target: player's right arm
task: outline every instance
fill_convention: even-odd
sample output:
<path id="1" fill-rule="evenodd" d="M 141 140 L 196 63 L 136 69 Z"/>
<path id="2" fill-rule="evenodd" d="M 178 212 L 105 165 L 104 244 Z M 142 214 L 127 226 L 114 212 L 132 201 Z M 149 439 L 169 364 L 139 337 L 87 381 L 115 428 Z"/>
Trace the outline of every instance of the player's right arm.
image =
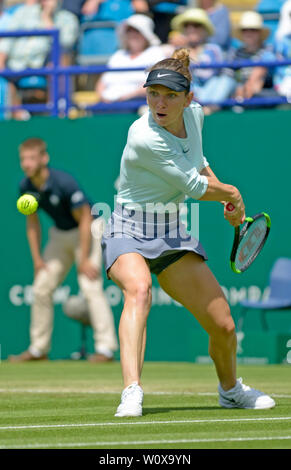
<path id="1" fill-rule="evenodd" d="M 46 268 L 46 265 L 41 255 L 40 246 L 41 248 L 41 228 L 39 218 L 36 212 L 35 214 L 28 215 L 27 218 L 26 232 L 32 258 L 34 267 L 34 273 L 36 277 L 36 275 L 40 269 Z"/>
<path id="2" fill-rule="evenodd" d="M 215 201 L 224 203 L 227 202 L 231 202 L 235 208 L 235 210 L 231 212 L 224 209 L 224 217 L 228 220 L 231 225 L 236 226 L 243 222 L 245 215 L 245 208 L 243 200 L 241 195 L 238 189 L 234 186 L 220 182 L 215 176 L 207 176 L 208 180 L 208 184 L 207 189 L 203 196 L 198 200 L 205 201 Z"/>

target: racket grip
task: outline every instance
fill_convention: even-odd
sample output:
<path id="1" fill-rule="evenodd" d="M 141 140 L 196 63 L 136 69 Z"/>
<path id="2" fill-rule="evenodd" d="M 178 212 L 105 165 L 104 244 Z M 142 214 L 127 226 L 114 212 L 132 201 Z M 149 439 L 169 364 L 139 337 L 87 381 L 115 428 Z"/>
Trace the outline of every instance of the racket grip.
<path id="1" fill-rule="evenodd" d="M 232 212 L 235 208 L 235 206 L 230 202 L 229 201 L 226 205 L 226 210 L 230 212 Z"/>

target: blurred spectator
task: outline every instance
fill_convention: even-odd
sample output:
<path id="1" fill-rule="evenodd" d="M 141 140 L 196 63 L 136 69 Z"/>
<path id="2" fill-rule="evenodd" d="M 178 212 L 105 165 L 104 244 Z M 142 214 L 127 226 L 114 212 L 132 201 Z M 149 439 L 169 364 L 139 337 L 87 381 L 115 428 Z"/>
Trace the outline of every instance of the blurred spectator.
<path id="1" fill-rule="evenodd" d="M 290 101 L 291 95 L 291 65 L 288 66 L 284 66 L 278 67 L 277 66 L 274 75 L 274 87 L 277 92 L 281 95 L 286 96 Z M 275 48 L 277 59 L 282 60 L 291 60 L 291 31 L 289 35 L 285 35 L 281 40 L 278 40 L 275 44 Z"/>
<path id="2" fill-rule="evenodd" d="M 173 29 L 182 32 L 186 39 L 186 46 L 190 51 L 190 58 L 193 64 L 209 64 L 223 62 L 223 53 L 221 48 L 216 44 L 206 42 L 208 38 L 213 35 L 214 28 L 207 14 L 203 9 L 188 9 L 183 13 L 175 17 L 171 22 Z M 220 69 L 202 68 L 196 68 L 193 72 L 193 77 L 192 88 L 196 100 L 203 102 L 212 101 L 216 101 L 215 92 L 216 94 L 217 79 L 220 73 Z"/>
<path id="3" fill-rule="evenodd" d="M 65 10 L 69 11 L 74 14 L 80 19 L 81 15 L 86 15 L 91 16 L 97 13 L 99 8 L 100 3 L 107 0 L 63 0 L 62 3 L 62 8 Z"/>
<path id="4" fill-rule="evenodd" d="M 142 67 L 146 68 L 158 61 L 164 59 L 165 55 L 161 46 L 159 38 L 153 33 L 154 23 L 147 15 L 136 14 L 121 23 L 118 32 L 122 48 L 114 53 L 109 60 L 108 67 L 113 68 L 121 68 Z M 126 72 L 106 72 L 99 80 L 96 87 L 96 91 L 101 101 L 108 102 L 132 99 L 145 96 L 145 89 L 143 85 L 145 81 L 145 71 L 128 71 Z"/>
<path id="5" fill-rule="evenodd" d="M 233 35 L 241 41 L 242 45 L 237 49 L 230 50 L 227 59 L 228 62 L 251 61 L 255 62 L 262 61 L 272 61 L 276 60 L 275 54 L 271 50 L 270 46 L 265 46 L 264 41 L 269 37 L 269 30 L 264 26 L 262 17 L 259 13 L 252 11 L 247 11 L 242 15 L 239 23 Z M 263 96 L 276 95 L 272 85 L 272 76 L 267 67 L 259 66 L 255 67 L 243 67 L 239 69 L 229 69 L 225 70 L 217 90 L 217 94 L 221 101 L 233 95 L 237 99 L 241 100 L 245 99 L 249 99 L 255 96 Z"/>
<path id="6" fill-rule="evenodd" d="M 22 6 L 27 5 L 27 6 L 36 4 L 39 1 L 37 0 L 4 0 L 4 4 L 7 10 L 8 9 L 10 14 L 11 11 L 13 13 L 18 7 Z"/>
<path id="7" fill-rule="evenodd" d="M 281 40 L 282 38 L 291 34 L 291 0 L 287 0 L 282 6 L 281 10 L 280 11 L 280 17 L 278 26 L 277 31 L 275 35 L 275 39 L 277 40 Z"/>
<path id="8" fill-rule="evenodd" d="M 8 28 L 11 17 L 5 10 L 4 7 L 4 1 L 2 0 L 0 0 L 0 31 L 3 31 L 7 29 Z"/>
<path id="9" fill-rule="evenodd" d="M 66 64 L 78 37 L 79 28 L 77 18 L 71 13 L 58 8 L 58 0 L 40 0 L 34 5 L 25 5 L 17 9 L 13 15 L 9 27 L 10 30 L 18 30 L 47 29 L 56 28 L 60 30 L 60 43 L 62 50 L 62 64 Z M 17 71 L 28 68 L 37 68 L 42 67 L 48 63 L 51 46 L 51 38 L 43 36 L 34 37 L 12 38 L 2 39 L 0 43 L 0 70 L 6 67 L 14 71 Z M 10 84 L 11 104 L 16 106 L 21 104 L 21 99 L 17 91 L 19 79 L 19 77 L 9 77 Z M 13 118 L 20 119 L 24 119 L 26 115 L 21 111 L 16 111 Z"/>
<path id="10" fill-rule="evenodd" d="M 9 103 L 9 93 L 7 92 L 8 88 L 8 83 L 5 77 L 0 77 L 0 106 L 7 106 Z M 0 0 L 0 32 L 3 32 L 8 29 L 11 18 L 11 15 L 4 11 L 4 4 L 3 0 Z M 4 119 L 7 117 L 7 113 L 0 111 L 0 120 Z"/>
<path id="11" fill-rule="evenodd" d="M 228 8 L 217 0 L 198 0 L 198 6 L 206 11 L 211 21 L 214 26 L 215 31 L 213 35 L 207 39 L 209 41 L 218 44 L 223 50 L 227 50 L 230 46 L 231 40 L 231 24 L 229 12 Z"/>
<path id="12" fill-rule="evenodd" d="M 167 58 L 172 56 L 172 55 L 176 49 L 187 47 L 187 42 L 186 38 L 181 32 L 173 30 L 171 30 L 168 36 L 168 40 L 167 43 L 161 45 Z"/>
<path id="13" fill-rule="evenodd" d="M 283 5 L 280 12 L 280 18 L 278 27 L 275 38 L 275 51 L 278 59 L 283 60 L 291 60 L 291 0 L 287 0 Z M 283 66 L 276 68 L 274 76 L 274 86 L 276 90 L 279 94 L 288 97 L 290 100 L 291 94 L 291 66 Z"/>
<path id="14" fill-rule="evenodd" d="M 86 0 L 83 4 L 79 10 L 81 14 L 80 19 L 82 23 L 86 22 L 103 21 L 113 21 L 118 23 L 122 21 L 130 16 L 136 12 L 132 4 L 134 2 L 131 0 Z M 69 9 L 72 2 L 69 0 L 67 3 Z"/>
<path id="15" fill-rule="evenodd" d="M 159 0 L 133 0 L 132 3 L 133 7 L 137 13 L 141 13 L 148 14 L 152 17 L 155 25 L 154 31 L 160 39 L 162 43 L 166 43 L 168 41 L 168 37 L 171 30 L 171 20 L 175 17 L 179 10 L 187 5 L 187 0 L 171 0 L 167 1 Z"/>

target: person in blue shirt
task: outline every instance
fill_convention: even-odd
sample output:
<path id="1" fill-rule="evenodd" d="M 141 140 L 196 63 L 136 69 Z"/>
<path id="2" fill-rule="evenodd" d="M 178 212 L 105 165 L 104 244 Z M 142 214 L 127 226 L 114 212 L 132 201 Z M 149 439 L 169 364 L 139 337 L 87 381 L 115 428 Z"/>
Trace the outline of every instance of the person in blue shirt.
<path id="1" fill-rule="evenodd" d="M 94 340 L 96 353 L 89 357 L 89 361 L 96 362 L 112 361 L 114 352 L 117 348 L 117 342 L 113 316 L 103 289 L 101 248 L 100 244 L 103 228 L 103 218 L 93 220 L 91 214 L 91 204 L 84 192 L 75 179 L 68 173 L 49 167 L 49 158 L 45 141 L 38 138 L 29 138 L 22 143 L 19 148 L 21 167 L 26 176 L 20 183 L 20 194 L 28 193 L 32 194 L 37 198 L 40 209 L 50 216 L 54 223 L 49 232 L 49 239 L 42 254 L 41 249 L 41 227 L 38 212 L 27 216 L 27 222 L 26 231 L 34 268 L 34 276 L 33 289 L 34 297 L 31 310 L 30 337 L 30 345 L 27 351 L 15 356 L 10 356 L 10 360 L 14 362 L 22 362 L 46 359 L 51 346 L 51 338 L 53 327 L 53 292 L 61 284 L 75 261 L 78 269 L 78 282 L 81 290 L 88 304 L 90 319 L 94 334 Z"/>
<path id="2" fill-rule="evenodd" d="M 193 76 L 191 89 L 194 93 L 195 99 L 204 105 L 210 102 L 216 103 L 218 101 L 216 95 L 217 85 L 220 79 L 220 73 L 221 69 L 217 68 L 211 68 L 211 64 L 223 63 L 224 55 L 221 47 L 217 44 L 208 42 L 209 38 L 214 34 L 215 30 L 213 25 L 207 13 L 203 9 L 197 8 L 192 8 L 187 10 L 173 19 L 171 24 L 173 29 L 179 31 L 184 35 L 186 42 L 186 46 L 189 50 L 191 65 L 200 64 L 209 64 L 209 68 L 196 68 Z M 208 106 L 204 106 L 204 113 L 210 114 L 213 110 Z"/>
<path id="3" fill-rule="evenodd" d="M 287 65 L 285 66 L 280 66 L 276 67 L 274 74 L 274 87 L 277 92 L 281 95 L 288 97 L 290 100 L 291 94 L 291 65 Z M 282 60 L 291 60 L 291 28 L 290 30 L 290 34 L 283 37 L 275 42 L 275 50 L 277 59 Z"/>
<path id="4" fill-rule="evenodd" d="M 211 21 L 214 26 L 214 34 L 209 37 L 208 41 L 217 44 L 225 51 L 230 47 L 231 39 L 231 22 L 228 8 L 217 0 L 198 0 L 198 6 L 206 11 Z"/>
<path id="5" fill-rule="evenodd" d="M 228 98 L 233 97 L 240 101 L 254 97 L 272 96 L 276 96 L 276 92 L 273 87 L 272 69 L 268 69 L 267 65 L 265 66 L 242 67 L 237 69 L 224 69 L 216 86 L 216 99 L 218 103 L 222 102 Z M 247 11 L 241 16 L 240 21 L 233 33 L 234 37 L 240 40 L 240 44 L 238 48 L 231 48 L 226 57 L 226 62 L 233 63 L 242 61 L 263 62 L 271 62 L 277 60 L 271 46 L 264 44 L 269 35 L 269 29 L 264 26 L 262 17 L 259 13 L 252 11 Z"/>
<path id="6" fill-rule="evenodd" d="M 235 227 L 245 220 L 245 209 L 242 197 L 237 188 L 218 180 L 203 154 L 202 137 L 203 113 L 200 104 L 192 103 L 193 93 L 190 89 L 191 80 L 189 50 L 183 49 L 174 52 L 171 58 L 160 61 L 150 68 L 145 85 L 149 111 L 131 125 L 121 161 L 120 182 L 115 207 L 102 238 L 102 248 L 107 275 L 121 288 L 124 295 L 124 305 L 119 325 L 120 353 L 124 387 L 115 417 L 142 416 L 143 394 L 141 380 L 147 333 L 147 320 L 151 306 L 151 273 L 155 274 L 162 289 L 173 299 L 181 304 L 193 315 L 209 335 L 209 353 L 214 362 L 219 380 L 219 404 L 226 408 L 245 408 L 256 409 L 271 408 L 276 405 L 272 398 L 243 384 L 241 379 L 236 380 L 236 338 L 235 327 L 228 304 L 219 284 L 205 262 L 207 257 L 200 241 L 184 232 L 180 216 L 180 203 L 188 196 L 203 201 L 232 202 L 235 207 L 233 213 L 224 209 L 224 217 Z"/>

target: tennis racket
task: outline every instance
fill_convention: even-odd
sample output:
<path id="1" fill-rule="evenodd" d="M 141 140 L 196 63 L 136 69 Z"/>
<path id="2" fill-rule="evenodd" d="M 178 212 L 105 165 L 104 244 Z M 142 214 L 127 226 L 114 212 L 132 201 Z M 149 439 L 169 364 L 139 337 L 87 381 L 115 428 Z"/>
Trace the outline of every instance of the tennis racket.
<path id="1" fill-rule="evenodd" d="M 230 259 L 231 269 L 236 273 L 242 273 L 251 265 L 261 251 L 266 241 L 270 231 L 271 221 L 269 215 L 263 212 L 251 217 L 245 217 L 245 224 L 241 229 L 240 226 L 235 227 L 235 233 Z M 232 203 L 228 203 L 225 208 L 230 212 L 234 210 L 234 207 Z"/>

